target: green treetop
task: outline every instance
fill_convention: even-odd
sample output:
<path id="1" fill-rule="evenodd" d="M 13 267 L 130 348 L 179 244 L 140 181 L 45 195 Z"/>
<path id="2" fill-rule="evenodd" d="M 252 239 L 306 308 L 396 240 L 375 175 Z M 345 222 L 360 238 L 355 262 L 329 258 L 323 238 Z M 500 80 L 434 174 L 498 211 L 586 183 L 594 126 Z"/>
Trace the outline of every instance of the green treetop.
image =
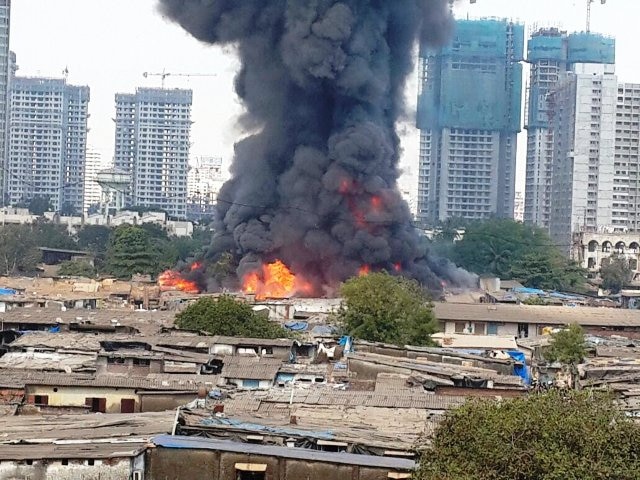
<path id="1" fill-rule="evenodd" d="M 432 311 L 432 305 L 417 282 L 401 277 L 392 276 L 385 272 L 381 272 L 353 278 L 344 283 L 341 288 L 341 294 L 344 299 L 344 304 L 339 316 L 348 334 L 360 339 L 377 342 L 384 342 L 399 345 L 432 345 L 431 336 L 437 329 L 437 324 Z"/>

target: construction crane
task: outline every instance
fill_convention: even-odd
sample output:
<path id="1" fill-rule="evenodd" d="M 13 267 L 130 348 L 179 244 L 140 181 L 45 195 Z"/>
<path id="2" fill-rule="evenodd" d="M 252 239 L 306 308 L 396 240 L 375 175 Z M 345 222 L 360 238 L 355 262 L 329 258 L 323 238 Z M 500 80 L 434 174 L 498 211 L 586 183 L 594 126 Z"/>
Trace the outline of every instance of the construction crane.
<path id="1" fill-rule="evenodd" d="M 591 13 L 592 3 L 596 2 L 594 0 L 587 0 L 587 13 L 586 28 L 586 32 L 588 33 L 590 32 L 591 22 Z M 606 4 L 607 0 L 599 0 L 602 5 Z"/>
<path id="2" fill-rule="evenodd" d="M 166 72 L 164 69 L 161 73 L 144 72 L 143 75 L 144 78 L 153 77 L 161 77 L 161 86 L 164 90 L 165 86 L 165 81 L 168 76 L 174 77 L 214 77 L 218 75 L 214 73 L 208 74 L 210 73 L 176 73 Z"/>
<path id="3" fill-rule="evenodd" d="M 591 24 L 591 15 L 592 5 L 597 0 L 586 0 L 587 4 L 586 32 L 588 33 L 590 32 Z M 452 8 L 455 2 L 455 0 L 449 0 L 449 2 Z M 607 0 L 600 0 L 600 4 L 604 5 L 605 4 L 607 3 Z M 469 0 L 470 4 L 474 4 L 478 1 L 476 0 Z"/>

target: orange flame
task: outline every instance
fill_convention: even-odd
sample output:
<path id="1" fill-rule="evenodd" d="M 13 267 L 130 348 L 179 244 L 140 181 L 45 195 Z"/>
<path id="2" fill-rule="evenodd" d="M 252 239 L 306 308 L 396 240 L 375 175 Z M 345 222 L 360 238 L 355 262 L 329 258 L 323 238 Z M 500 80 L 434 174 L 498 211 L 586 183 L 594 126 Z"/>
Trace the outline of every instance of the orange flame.
<path id="1" fill-rule="evenodd" d="M 183 278 L 179 272 L 172 270 L 167 270 L 160 275 L 158 279 L 159 286 L 165 289 L 172 289 L 195 294 L 201 292 L 196 282 Z"/>
<path id="2" fill-rule="evenodd" d="M 402 266 L 400 262 L 396 263 L 395 263 L 393 267 L 396 272 L 401 272 L 402 270 Z"/>
<path id="3" fill-rule="evenodd" d="M 382 207 L 382 201 L 381 197 L 377 196 L 373 196 L 370 201 L 372 209 L 376 212 L 380 212 L 380 211 Z"/>
<path id="4" fill-rule="evenodd" d="M 194 262 L 190 267 L 190 271 L 192 271 L 192 272 L 201 268 L 202 267 L 202 263 L 200 262 Z"/>
<path id="5" fill-rule="evenodd" d="M 367 276 L 370 272 L 371 269 L 369 265 L 364 265 L 360 267 L 358 274 L 360 277 L 365 276 Z"/>
<path id="6" fill-rule="evenodd" d="M 275 262 L 263 265 L 260 271 L 249 272 L 243 279 L 243 292 L 250 294 L 255 294 L 257 299 L 274 298 L 288 298 L 300 292 L 310 294 L 313 292 L 313 286 L 301 278 L 294 275 L 288 267 L 281 260 L 276 260 Z"/>

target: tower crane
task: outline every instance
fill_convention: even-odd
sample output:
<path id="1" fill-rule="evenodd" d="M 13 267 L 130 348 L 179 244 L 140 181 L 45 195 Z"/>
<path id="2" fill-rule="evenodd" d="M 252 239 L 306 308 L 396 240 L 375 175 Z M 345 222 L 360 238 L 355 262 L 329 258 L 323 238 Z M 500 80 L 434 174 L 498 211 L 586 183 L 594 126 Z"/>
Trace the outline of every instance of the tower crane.
<path id="1" fill-rule="evenodd" d="M 173 73 L 164 71 L 158 73 L 150 72 L 144 72 L 143 75 L 144 78 L 153 77 L 161 77 L 161 86 L 164 90 L 165 86 L 165 81 L 168 76 L 175 77 L 214 77 L 218 75 L 214 73 Z"/>
<path id="2" fill-rule="evenodd" d="M 586 28 L 586 32 L 588 33 L 590 32 L 591 24 L 591 16 L 592 4 L 596 2 L 596 0 L 586 0 L 587 6 Z M 600 0 L 600 4 L 604 5 L 605 4 L 607 3 L 607 0 Z M 449 0 L 449 1 L 452 8 L 455 1 L 456 0 Z M 474 4 L 478 1 L 476 0 L 469 0 L 469 3 Z"/>
<path id="3" fill-rule="evenodd" d="M 587 13 L 586 28 L 586 32 L 588 33 L 590 32 L 591 22 L 591 13 L 592 3 L 596 2 L 594 0 L 587 0 Z M 599 0 L 602 5 L 606 4 L 607 0 Z"/>

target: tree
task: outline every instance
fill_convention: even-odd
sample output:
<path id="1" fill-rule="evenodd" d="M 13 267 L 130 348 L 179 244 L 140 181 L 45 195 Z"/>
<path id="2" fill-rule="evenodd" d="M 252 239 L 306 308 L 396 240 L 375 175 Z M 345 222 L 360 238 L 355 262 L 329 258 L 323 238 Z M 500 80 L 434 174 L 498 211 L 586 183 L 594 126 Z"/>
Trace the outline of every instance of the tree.
<path id="1" fill-rule="evenodd" d="M 503 278 L 510 278 L 512 264 L 526 254 L 535 251 L 555 251 L 547 234 L 540 229 L 509 220 L 499 219 L 493 219 L 482 222 L 470 224 L 466 229 L 464 237 L 454 245 L 454 259 L 458 265 L 479 275 L 488 274 Z"/>
<path id="2" fill-rule="evenodd" d="M 364 340 L 390 343 L 398 345 L 432 345 L 431 336 L 437 329 L 437 325 L 430 302 L 417 282 L 401 277 L 390 276 L 386 271 L 353 278 L 341 285 L 341 293 L 344 299 L 344 304 L 338 315 L 348 334 Z"/>
<path id="3" fill-rule="evenodd" d="M 66 261 L 61 263 L 58 272 L 59 275 L 70 276 L 89 277 L 93 277 L 95 274 L 95 268 L 89 263 L 85 261 Z"/>
<path id="4" fill-rule="evenodd" d="M 0 228 L 0 267 L 5 275 L 11 275 L 20 272 L 25 273 L 32 272 L 36 267 L 41 258 L 41 252 L 38 250 L 33 231 L 32 225 L 5 225 Z"/>
<path id="5" fill-rule="evenodd" d="M 60 214 L 63 216 L 76 216 L 78 213 L 76 208 L 74 204 L 70 202 L 64 202 L 61 207 L 60 210 Z"/>
<path id="6" fill-rule="evenodd" d="M 176 316 L 176 325 L 180 328 L 194 330 L 205 331 L 215 335 L 248 337 L 257 338 L 285 338 L 290 335 L 284 328 L 255 313 L 250 305 L 236 300 L 232 296 L 224 295 L 217 299 L 210 297 L 201 298 Z"/>
<path id="7" fill-rule="evenodd" d="M 585 280 L 585 272 L 574 262 L 564 257 L 562 253 L 551 241 L 547 233 L 540 229 L 510 220 L 494 219 L 471 224 L 467 228 L 463 239 L 455 243 L 453 250 L 453 259 L 460 266 L 479 275 L 492 275 L 504 279 L 518 279 L 527 287 L 547 289 L 573 290 L 582 288 Z"/>
<path id="8" fill-rule="evenodd" d="M 431 444 L 424 450 L 415 479 L 422 480 L 636 480 L 640 471 L 640 456 L 637 451 L 640 440 L 640 427 L 622 413 L 608 394 L 589 391 L 552 392 L 542 394 L 533 394 L 522 398 L 499 401 L 485 400 L 472 401 L 449 413 L 436 430 Z"/>
<path id="9" fill-rule="evenodd" d="M 42 216 L 46 212 L 53 211 L 53 207 L 51 201 L 48 197 L 36 196 L 27 203 L 29 212 L 33 215 Z"/>
<path id="10" fill-rule="evenodd" d="M 35 221 L 32 229 L 35 241 L 37 246 L 42 247 L 66 249 L 76 249 L 77 247 L 76 243 L 70 235 L 66 226 L 50 222 L 49 220 L 43 218 Z"/>
<path id="11" fill-rule="evenodd" d="M 138 226 L 126 225 L 122 225 L 113 230 L 106 256 L 106 270 L 111 274 L 119 278 L 129 278 L 135 274 L 157 274 L 162 269 L 159 261 L 158 254 L 153 248 L 148 235 L 145 230 Z"/>
<path id="12" fill-rule="evenodd" d="M 510 277 L 516 278 L 528 287 L 549 290 L 574 290 L 579 289 L 584 285 L 586 272 L 575 262 L 564 257 L 558 251 L 539 250 L 525 254 L 514 261 L 510 271 Z"/>
<path id="13" fill-rule="evenodd" d="M 622 255 L 612 255 L 605 263 L 604 261 L 600 271 L 600 275 L 602 279 L 602 288 L 609 291 L 614 294 L 620 293 L 618 292 L 633 279 L 633 271 L 629 264 L 629 261 Z"/>
<path id="14" fill-rule="evenodd" d="M 582 362 L 586 354 L 584 331 L 580 325 L 572 324 L 568 328 L 560 330 L 559 332 L 552 334 L 550 345 L 544 353 L 544 358 L 550 362 L 559 362 L 568 365 L 575 365 Z"/>
<path id="15" fill-rule="evenodd" d="M 88 251 L 97 255 L 106 253 L 109 243 L 109 239 L 112 232 L 112 229 L 106 226 L 98 225 L 85 225 L 77 232 L 77 246 L 79 249 Z"/>

